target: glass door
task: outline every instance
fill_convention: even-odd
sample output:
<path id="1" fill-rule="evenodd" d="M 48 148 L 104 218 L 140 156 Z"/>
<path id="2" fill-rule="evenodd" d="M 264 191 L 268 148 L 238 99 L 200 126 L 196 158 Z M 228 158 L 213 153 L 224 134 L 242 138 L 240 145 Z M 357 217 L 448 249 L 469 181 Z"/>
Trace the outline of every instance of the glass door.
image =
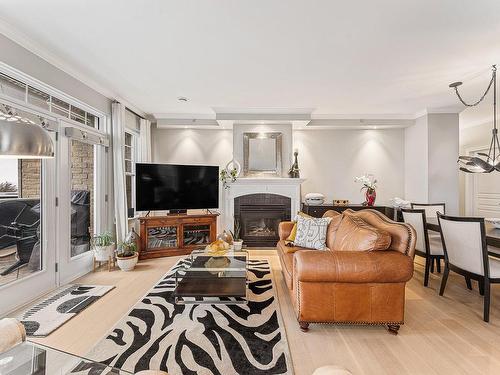
<path id="1" fill-rule="evenodd" d="M 56 164 L 57 154 L 55 159 L 0 159 L 0 315 L 10 311 L 16 307 L 21 305 L 56 287 L 56 232 L 54 221 L 56 215 L 55 198 Z M 55 133 L 50 134 L 55 142 Z"/>
<path id="2" fill-rule="evenodd" d="M 60 159 L 60 167 L 61 175 L 58 192 L 60 209 L 59 220 L 59 228 L 61 232 L 59 239 L 59 281 L 61 285 L 71 281 L 88 272 L 92 269 L 93 255 L 91 250 L 90 241 L 93 236 L 105 230 L 103 223 L 106 212 L 104 203 L 105 199 L 104 193 L 106 180 L 103 175 L 105 168 L 105 150 L 103 146 L 98 145 L 98 137 L 84 129 L 76 128 L 72 125 L 62 122 L 61 127 L 65 131 L 59 142 L 61 155 L 68 156 Z M 66 131 L 70 129 L 75 131 Z"/>

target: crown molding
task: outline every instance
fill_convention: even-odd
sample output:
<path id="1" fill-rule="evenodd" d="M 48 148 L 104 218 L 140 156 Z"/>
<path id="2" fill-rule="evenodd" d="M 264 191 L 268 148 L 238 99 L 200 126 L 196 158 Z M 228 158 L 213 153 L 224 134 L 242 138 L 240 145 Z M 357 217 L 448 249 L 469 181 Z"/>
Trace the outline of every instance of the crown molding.
<path id="1" fill-rule="evenodd" d="M 112 90 L 109 89 L 104 85 L 73 67 L 61 58 L 47 49 L 42 47 L 37 43 L 6 21 L 0 17 L 0 33 L 17 44 L 69 75 L 73 77 L 100 94 L 112 100 L 120 102 L 144 118 L 148 117 L 147 114 L 135 105 Z"/>

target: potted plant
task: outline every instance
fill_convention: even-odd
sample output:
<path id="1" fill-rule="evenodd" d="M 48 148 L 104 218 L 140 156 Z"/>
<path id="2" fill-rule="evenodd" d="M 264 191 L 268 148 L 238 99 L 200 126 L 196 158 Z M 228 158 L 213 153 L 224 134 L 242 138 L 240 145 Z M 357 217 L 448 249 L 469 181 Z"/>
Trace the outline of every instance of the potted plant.
<path id="1" fill-rule="evenodd" d="M 220 171 L 219 178 L 223 185 L 224 189 L 229 189 L 230 187 L 230 183 L 232 183 L 236 181 L 238 176 L 238 170 L 237 168 L 234 168 L 230 169 L 223 169 Z"/>
<path id="2" fill-rule="evenodd" d="M 240 219 L 234 218 L 234 233 L 232 230 L 231 233 L 233 237 L 233 249 L 236 250 L 240 250 L 242 249 L 243 241 L 240 237 L 241 231 L 241 225 L 239 220 Z"/>
<path id="3" fill-rule="evenodd" d="M 113 256 L 115 248 L 115 243 L 111 234 L 109 231 L 107 231 L 95 236 L 91 239 L 91 243 L 95 261 L 101 262 L 105 261 L 109 261 Z"/>
<path id="4" fill-rule="evenodd" d="M 135 243 L 122 243 L 120 250 L 117 254 L 116 259 L 117 257 L 117 263 L 119 267 L 122 271 L 130 271 L 134 269 L 138 261 L 138 256 L 137 247 Z"/>
<path id="5" fill-rule="evenodd" d="M 368 206 L 373 206 L 375 202 L 376 196 L 376 185 L 377 181 L 374 176 L 375 175 L 369 174 L 364 174 L 363 176 L 355 177 L 354 181 L 357 182 L 362 183 L 361 191 L 365 189 L 366 190 L 365 195 L 365 202 L 363 202 L 363 205 Z"/>

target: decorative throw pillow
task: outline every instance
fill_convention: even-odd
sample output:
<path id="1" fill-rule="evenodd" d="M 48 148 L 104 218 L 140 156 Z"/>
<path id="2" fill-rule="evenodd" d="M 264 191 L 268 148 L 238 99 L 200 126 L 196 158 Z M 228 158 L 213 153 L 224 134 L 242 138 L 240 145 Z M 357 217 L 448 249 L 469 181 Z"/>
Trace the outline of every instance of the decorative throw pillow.
<path id="1" fill-rule="evenodd" d="M 326 235 L 329 223 L 330 223 L 331 219 L 330 217 L 324 218 L 306 218 L 299 215 L 297 218 L 297 232 L 294 244 L 296 246 L 313 249 L 322 250 L 326 248 Z"/>
<path id="2" fill-rule="evenodd" d="M 388 249 L 391 243 L 391 236 L 387 231 L 379 229 L 370 225 L 360 218 L 348 215 L 343 215 L 343 218 L 337 231 L 331 250 L 340 251 L 369 251 L 384 250 Z"/>
<path id="3" fill-rule="evenodd" d="M 288 246 L 293 246 L 296 237 L 297 229 L 297 222 L 295 219 L 294 224 L 294 225 L 289 235 L 285 240 L 285 245 Z M 297 215 L 297 216 L 308 217 L 310 218 L 311 216 L 307 214 L 302 212 L 298 212 Z"/>

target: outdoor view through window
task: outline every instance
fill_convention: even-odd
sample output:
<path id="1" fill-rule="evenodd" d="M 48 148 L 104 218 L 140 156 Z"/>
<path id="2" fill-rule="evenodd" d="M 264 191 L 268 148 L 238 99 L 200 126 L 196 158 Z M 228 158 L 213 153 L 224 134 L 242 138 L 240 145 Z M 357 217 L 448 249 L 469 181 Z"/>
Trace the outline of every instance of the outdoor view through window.
<path id="1" fill-rule="evenodd" d="M 0 286 L 26 276 L 41 269 L 41 161 L 25 159 L 0 159 Z"/>

